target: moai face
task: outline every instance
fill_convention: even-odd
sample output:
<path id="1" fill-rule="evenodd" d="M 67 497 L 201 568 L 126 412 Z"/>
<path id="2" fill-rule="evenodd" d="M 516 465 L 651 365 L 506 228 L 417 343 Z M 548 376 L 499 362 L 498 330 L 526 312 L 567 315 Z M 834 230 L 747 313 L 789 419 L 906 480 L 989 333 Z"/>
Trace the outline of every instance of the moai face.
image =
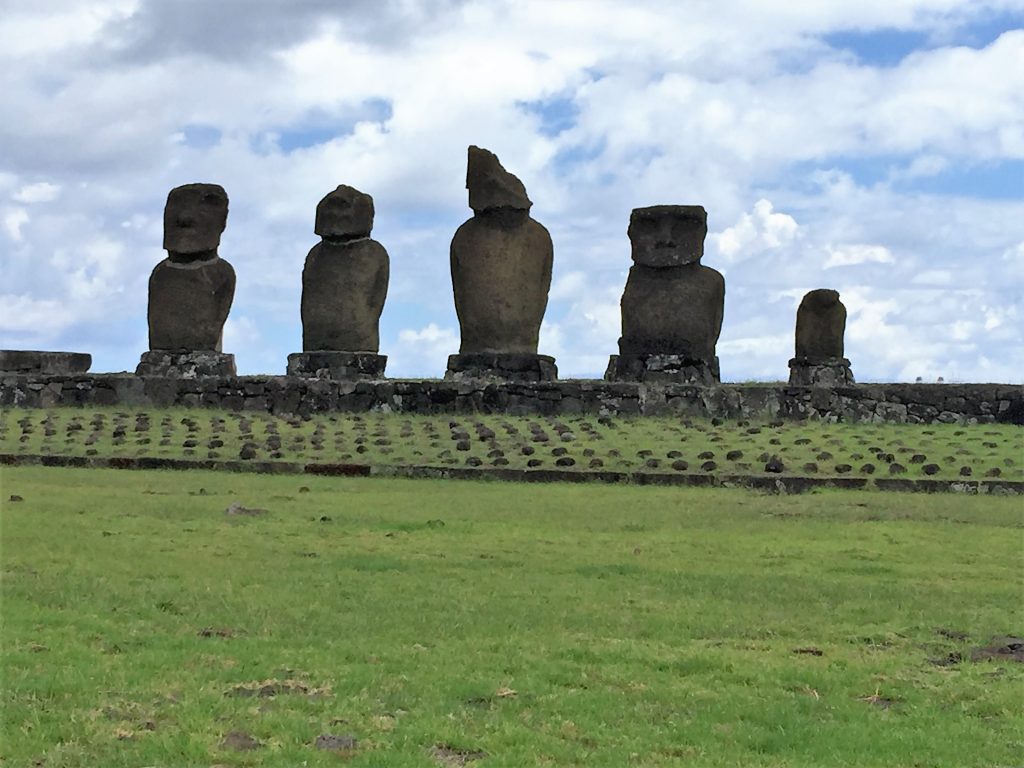
<path id="1" fill-rule="evenodd" d="M 699 262 L 703 254 L 704 241 L 707 234 L 707 215 L 703 206 L 679 206 L 666 205 L 633 209 L 627 234 L 632 244 L 632 259 L 639 265 L 654 267 L 669 267 Z"/>
<path id="2" fill-rule="evenodd" d="M 372 229 L 374 216 L 374 207 L 372 197 L 349 186 L 341 185 L 324 197 L 317 206 L 315 226 L 315 234 L 330 240 L 347 240 L 368 237 Z"/>
<path id="3" fill-rule="evenodd" d="M 168 196 L 164 211 L 164 249 L 173 254 L 195 254 L 216 250 L 219 245 L 221 233 L 225 230 L 228 208 L 228 198 L 222 186 L 211 184 L 189 184 L 172 189 Z"/>

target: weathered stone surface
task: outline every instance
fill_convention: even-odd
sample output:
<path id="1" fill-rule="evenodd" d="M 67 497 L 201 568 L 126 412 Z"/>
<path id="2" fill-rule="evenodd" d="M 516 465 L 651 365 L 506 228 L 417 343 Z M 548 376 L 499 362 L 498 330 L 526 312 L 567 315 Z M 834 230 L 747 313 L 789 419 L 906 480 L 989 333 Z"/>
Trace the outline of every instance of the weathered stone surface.
<path id="1" fill-rule="evenodd" d="M 193 379 L 200 377 L 232 377 L 237 376 L 234 355 L 208 350 L 182 351 L 158 350 L 144 352 L 136 369 L 136 376 L 148 376 Z"/>
<path id="2" fill-rule="evenodd" d="M 797 312 L 794 359 L 810 364 L 821 364 L 844 358 L 844 336 L 847 313 L 845 307 L 841 302 L 837 291 L 828 289 L 816 289 L 807 293 L 803 298 Z"/>
<path id="3" fill-rule="evenodd" d="M 232 304 L 235 285 L 235 275 L 231 265 L 218 257 L 217 248 L 226 223 L 228 200 L 222 187 L 210 184 L 190 184 L 170 190 L 164 212 L 164 246 L 169 256 L 154 268 L 149 281 L 148 325 L 151 350 L 191 351 L 196 350 L 220 351 L 223 328 Z"/>
<path id="4" fill-rule="evenodd" d="M 723 321 L 725 285 L 721 273 L 699 264 L 707 231 L 706 212 L 701 206 L 654 206 L 633 210 L 628 231 L 635 265 L 631 267 L 621 301 L 622 335 L 619 340 L 619 355 L 611 358 L 605 376 L 610 380 L 660 381 L 711 384 L 720 380 L 715 349 Z"/>
<path id="5" fill-rule="evenodd" d="M 723 319 L 725 288 L 724 278 L 717 271 L 699 264 L 657 269 L 638 265 L 631 267 L 621 302 L 622 318 L 622 334 L 619 343 L 620 355 L 647 355 L 658 354 L 677 355 L 692 361 L 713 361 Z"/>
<path id="6" fill-rule="evenodd" d="M 700 386 L 665 383 L 606 382 L 597 379 L 529 382 L 476 380 L 344 381 L 300 378 L 295 376 L 141 377 L 130 374 L 82 374 L 71 376 L 0 373 L 0 406 L 34 408 L 62 406 L 118 406 L 130 408 L 213 407 L 244 411 L 305 414 L 327 411 L 358 412 L 373 410 L 429 414 L 462 414 L 495 413 L 551 415 L 585 413 L 599 415 L 668 415 L 750 420 L 771 419 L 863 422 L 884 421 L 919 423 L 949 422 L 967 425 L 999 422 L 1024 426 L 1024 386 L 995 384 L 861 384 L 834 388 L 789 386 L 778 384 Z"/>
<path id="7" fill-rule="evenodd" d="M 371 196 L 347 185 L 340 185 L 322 199 L 316 208 L 315 233 L 325 239 L 345 240 L 368 237 L 372 229 L 374 217 L 374 204 Z"/>
<path id="8" fill-rule="evenodd" d="M 168 195 L 164 211 L 164 233 L 163 248 L 168 251 L 172 259 L 187 261 L 197 254 L 202 258 L 209 258 L 208 254 L 218 248 L 221 234 L 225 228 L 228 210 L 228 198 L 224 189 L 220 185 L 201 183 L 185 185 L 172 189 Z"/>
<path id="9" fill-rule="evenodd" d="M 471 145 L 468 150 L 467 177 L 466 185 L 469 192 L 469 206 L 476 213 L 502 208 L 509 208 L 526 211 L 532 206 L 522 182 L 514 175 L 505 170 L 496 156 L 488 150 Z"/>
<path id="10" fill-rule="evenodd" d="M 553 246 L 548 230 L 528 216 L 529 199 L 512 194 L 523 185 L 504 171 L 490 153 L 471 146 L 468 180 L 471 204 L 477 214 L 459 228 L 452 241 L 450 259 L 455 302 L 461 330 L 460 353 L 515 353 L 536 354 L 541 323 L 546 309 L 553 259 Z"/>
<path id="11" fill-rule="evenodd" d="M 469 353 L 449 356 L 445 379 L 454 381 L 473 380 L 489 380 L 525 382 L 553 381 L 557 379 L 557 369 L 554 358 L 542 355 L 515 353 Z"/>
<path id="12" fill-rule="evenodd" d="M 197 350 L 220 351 L 224 326 L 232 304 L 235 286 L 235 272 L 229 263 L 215 256 L 208 260 L 185 263 L 176 262 L 169 258 L 159 263 L 152 272 L 149 283 L 149 299 L 148 316 L 150 349 L 155 350 Z"/>
<path id="13" fill-rule="evenodd" d="M 329 351 L 312 351 L 288 355 L 287 372 L 288 376 L 344 380 L 373 380 L 383 378 L 386 365 L 387 357 L 373 353 Z"/>
<path id="14" fill-rule="evenodd" d="M 808 386 L 829 387 L 853 384 L 854 379 L 850 365 L 850 361 L 844 358 L 835 358 L 816 363 L 809 363 L 804 359 L 794 358 L 789 361 L 790 374 L 789 384 L 795 386 Z"/>
<path id="15" fill-rule="evenodd" d="M 91 364 L 91 355 L 86 353 L 63 352 L 53 351 L 0 350 L 0 371 L 16 373 L 34 373 L 46 375 L 65 375 L 87 372 Z"/>
<path id="16" fill-rule="evenodd" d="M 656 354 L 611 355 L 604 379 L 611 381 L 630 381 L 714 385 L 720 381 L 720 370 L 717 356 L 710 360 L 692 360 L 680 355 Z"/>
<path id="17" fill-rule="evenodd" d="M 325 350 L 376 353 L 379 349 L 379 323 L 386 297 L 389 278 L 389 257 L 383 246 L 375 240 L 367 238 L 348 242 L 323 241 L 312 248 L 306 259 L 302 279 L 301 315 L 303 326 L 303 348 L 306 352 Z"/>
<path id="18" fill-rule="evenodd" d="M 707 214 L 702 206 L 663 205 L 633 209 L 627 233 L 631 243 L 633 261 L 637 264 L 652 267 L 669 267 L 700 262 L 704 251 L 704 242 L 707 232 Z"/>

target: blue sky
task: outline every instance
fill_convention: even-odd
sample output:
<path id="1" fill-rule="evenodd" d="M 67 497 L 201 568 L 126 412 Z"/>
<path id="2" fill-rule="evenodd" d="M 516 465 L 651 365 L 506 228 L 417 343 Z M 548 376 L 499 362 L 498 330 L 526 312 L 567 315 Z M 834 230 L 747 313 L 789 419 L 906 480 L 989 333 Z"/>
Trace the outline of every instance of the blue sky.
<path id="1" fill-rule="evenodd" d="M 489 147 L 527 185 L 535 218 L 551 230 L 555 248 L 554 278 L 539 351 L 556 356 L 562 376 L 599 376 L 617 345 L 621 293 L 630 263 L 626 229 L 631 208 L 656 204 L 703 204 L 710 228 L 704 263 L 725 274 L 728 294 L 719 352 L 726 381 L 784 379 L 799 298 L 811 288 L 836 288 L 848 309 L 847 352 L 858 380 L 1024 381 L 1024 0 L 878 0 L 823 2 L 531 0 L 517 2 L 256 0 L 110 0 L 53 0 L 40 7 L 0 0 L 0 87 L 5 95 L 5 119 L 0 122 L 0 346 L 91 351 L 96 371 L 132 370 L 146 346 L 146 281 L 161 257 L 162 206 L 170 187 L 198 180 L 221 183 L 232 201 L 220 254 L 234 265 L 239 280 L 224 343 L 243 373 L 283 373 L 287 355 L 301 348 L 300 304 L 302 260 L 317 240 L 312 230 L 316 201 L 339 184 L 351 184 L 375 197 L 375 236 L 390 252 L 392 277 L 380 331 L 390 376 L 440 376 L 459 339 L 447 262 L 450 236 L 469 215 L 464 185 L 467 144 Z"/>

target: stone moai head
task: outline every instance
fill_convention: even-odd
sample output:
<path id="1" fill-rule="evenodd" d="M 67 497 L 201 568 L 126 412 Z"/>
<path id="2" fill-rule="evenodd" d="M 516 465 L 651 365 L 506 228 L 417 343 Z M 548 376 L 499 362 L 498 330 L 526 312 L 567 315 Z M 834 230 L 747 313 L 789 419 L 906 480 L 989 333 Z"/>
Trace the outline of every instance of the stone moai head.
<path id="1" fill-rule="evenodd" d="M 221 233 L 225 230 L 228 208 L 228 197 L 221 185 L 196 183 L 177 187 L 169 192 L 164 211 L 164 234 L 163 247 L 171 254 L 191 255 L 214 251 L 219 247 Z"/>
<path id="2" fill-rule="evenodd" d="M 841 302 L 837 291 L 829 289 L 817 289 L 809 292 L 803 297 L 797 312 L 795 348 L 796 358 L 812 363 L 821 363 L 834 359 L 844 357 L 844 337 L 847 314 L 845 306 Z"/>
<path id="3" fill-rule="evenodd" d="M 527 196 L 525 188 L 519 178 L 505 170 L 495 155 L 487 150 L 471 145 L 468 149 L 467 180 L 466 185 L 469 192 L 469 206 L 477 214 L 496 209 L 510 209 L 528 211 L 533 204 Z"/>
<path id="4" fill-rule="evenodd" d="M 336 189 L 325 196 L 317 205 L 314 233 L 328 240 L 352 240 L 368 237 L 372 229 L 375 211 L 372 197 L 352 187 L 340 184 Z"/>
<path id="5" fill-rule="evenodd" d="M 631 242 L 633 261 L 639 265 L 659 268 L 677 266 L 699 262 L 703 255 L 704 243 L 707 232 L 707 214 L 705 209 L 698 205 L 661 205 L 634 209 L 631 216 L 627 234 Z"/>

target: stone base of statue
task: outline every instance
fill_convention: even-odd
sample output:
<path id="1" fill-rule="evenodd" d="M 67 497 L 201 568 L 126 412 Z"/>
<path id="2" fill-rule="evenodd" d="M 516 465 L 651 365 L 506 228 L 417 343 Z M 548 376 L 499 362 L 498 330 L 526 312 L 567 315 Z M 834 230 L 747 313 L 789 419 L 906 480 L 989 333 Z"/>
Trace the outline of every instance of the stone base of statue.
<path id="1" fill-rule="evenodd" d="M 140 362 L 136 369 L 136 376 L 154 376 L 189 379 L 212 376 L 219 377 L 233 377 L 237 376 L 234 355 L 210 350 L 191 351 L 175 350 L 150 350 L 142 354 Z"/>
<path id="2" fill-rule="evenodd" d="M 713 385 L 720 383 L 719 362 L 717 356 L 710 360 L 696 360 L 682 355 L 664 354 L 621 354 L 611 355 L 604 377 L 607 381 L 630 382 L 647 382 Z"/>
<path id="3" fill-rule="evenodd" d="M 11 373 L 54 375 L 70 375 L 87 372 L 92 362 L 90 354 L 84 353 L 45 351 L 13 350 L 0 350 L 0 372 Z"/>
<path id="4" fill-rule="evenodd" d="M 855 383 L 849 360 L 845 358 L 832 358 L 823 362 L 811 362 L 805 359 L 794 358 L 789 361 L 790 374 L 789 384 L 793 386 L 822 386 L 826 387 L 847 385 Z"/>
<path id="5" fill-rule="evenodd" d="M 376 380 L 384 378 L 387 356 L 369 352 L 314 351 L 289 354 L 287 364 L 287 375 L 307 378 L 341 380 Z"/>
<path id="6" fill-rule="evenodd" d="M 553 381 L 557 379 L 557 368 L 553 357 L 527 353 L 470 353 L 449 355 L 445 379 L 454 381 L 469 380 L 485 380 L 523 382 Z"/>

